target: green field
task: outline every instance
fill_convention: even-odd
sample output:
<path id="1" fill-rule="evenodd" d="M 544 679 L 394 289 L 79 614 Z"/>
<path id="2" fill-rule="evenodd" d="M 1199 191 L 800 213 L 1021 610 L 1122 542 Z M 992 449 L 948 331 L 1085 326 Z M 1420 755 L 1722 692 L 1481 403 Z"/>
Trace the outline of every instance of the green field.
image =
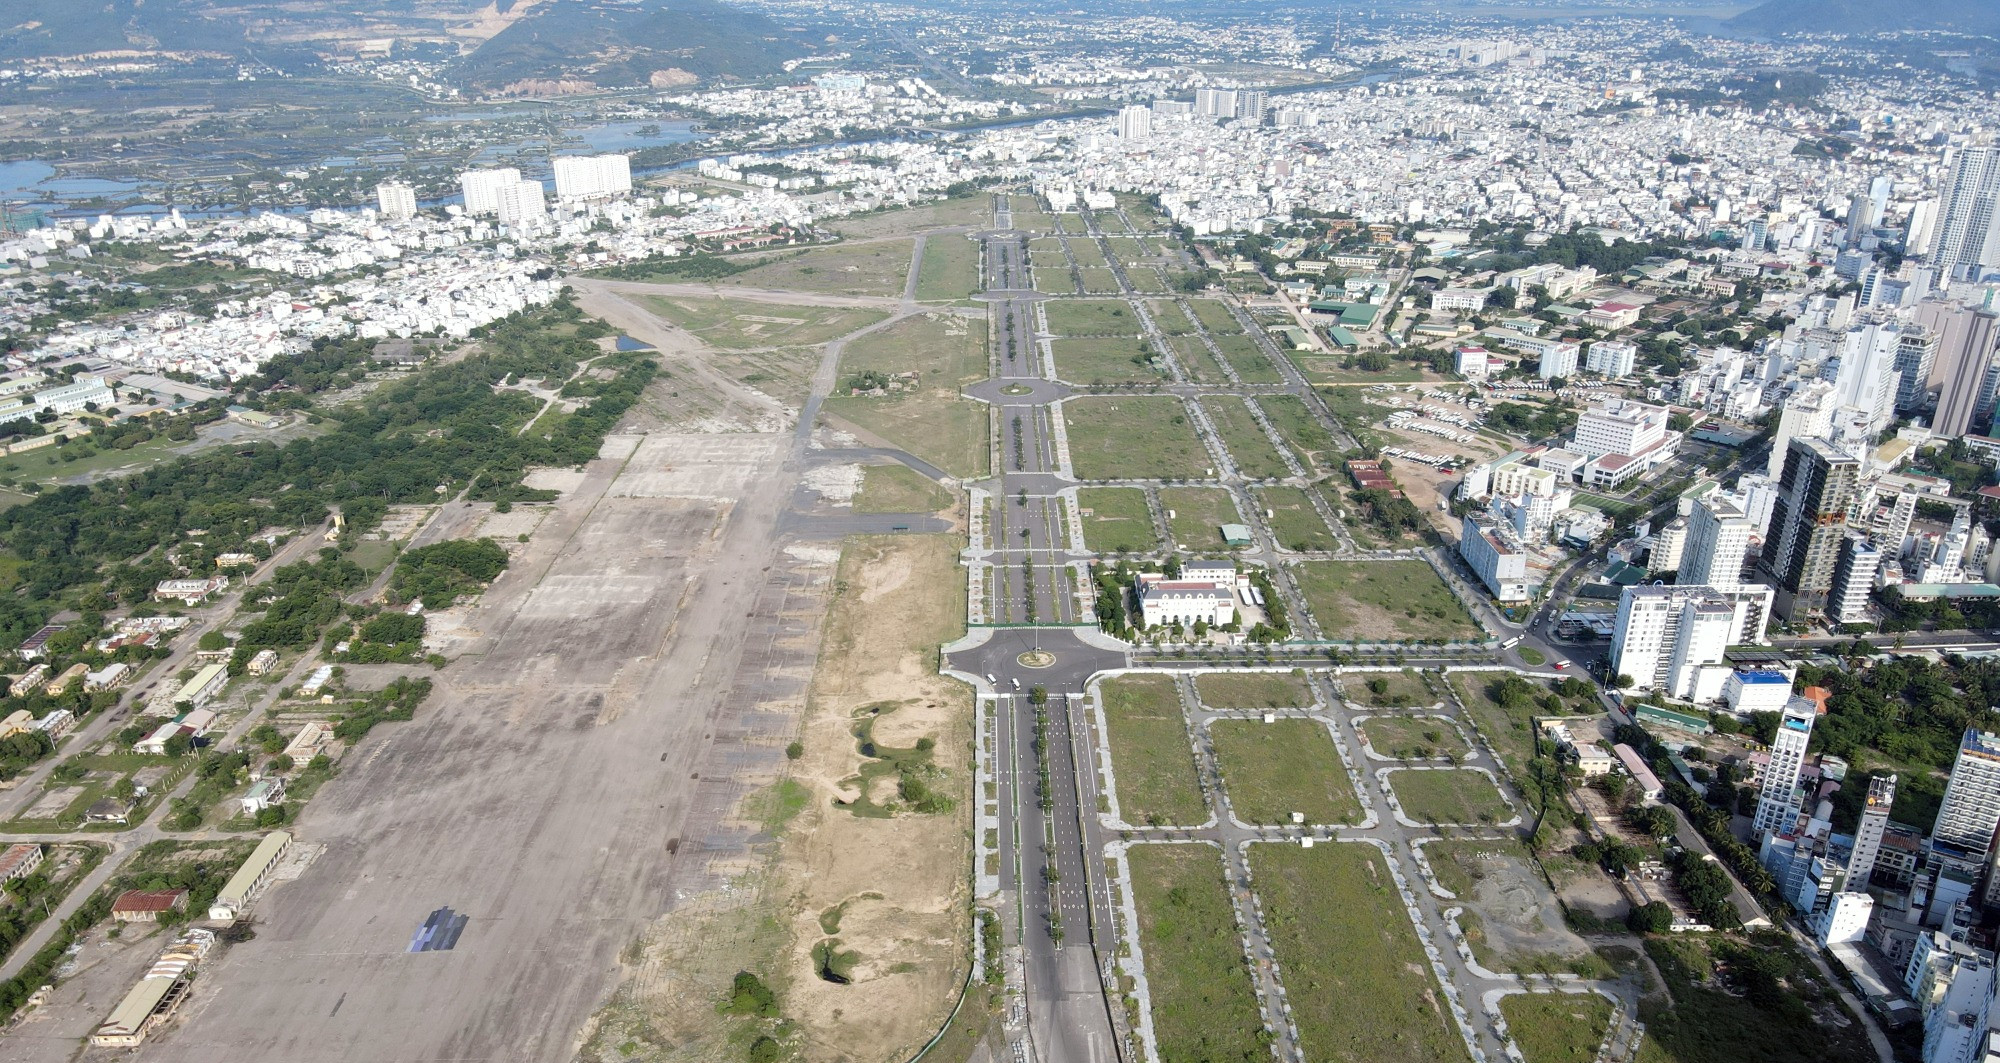
<path id="1" fill-rule="evenodd" d="M 1612 1019 L 1612 1004 L 1597 993 L 1522 993 L 1509 995 L 1501 999 L 1500 1009 L 1507 1022 L 1510 1034 L 1528 1063 L 1592 1063 Z"/>
<path id="2" fill-rule="evenodd" d="M 833 220 L 832 227 L 843 235 L 852 239 L 899 235 L 943 227 L 965 225 L 980 227 L 991 225 L 993 218 L 990 196 L 984 191 L 916 205 L 849 216 Z"/>
<path id="3" fill-rule="evenodd" d="M 1069 399 L 1062 405 L 1075 476 L 1085 480 L 1128 479 L 1192 479 L 1212 477 L 1212 461 L 1179 399 L 1162 396 Z"/>
<path id="4" fill-rule="evenodd" d="M 1229 378 L 1213 355 L 1197 336 L 1188 335 L 1170 339 L 1170 343 L 1191 380 L 1196 383 L 1221 385 L 1229 383 Z"/>
<path id="5" fill-rule="evenodd" d="M 1149 251 L 1139 238 L 1126 236 L 1108 236 L 1104 242 L 1109 248 L 1111 253 L 1121 261 L 1129 265 L 1136 259 L 1154 256 L 1154 252 Z"/>
<path id="6" fill-rule="evenodd" d="M 1404 760 L 1443 757 L 1464 758 L 1469 752 L 1467 745 L 1450 723 L 1438 717 L 1394 715 L 1372 717 L 1361 722 L 1358 728 L 1374 752 L 1391 758 Z"/>
<path id="7" fill-rule="evenodd" d="M 919 394 L 878 398 L 833 396 L 826 399 L 822 409 L 959 478 L 981 477 L 988 472 L 989 459 L 987 406 L 964 399 L 940 400 L 936 397 Z"/>
<path id="8" fill-rule="evenodd" d="M 1289 475 L 1289 470 L 1279 453 L 1242 399 L 1234 396 L 1204 396 L 1199 400 L 1242 476 L 1248 479 L 1278 479 Z"/>
<path id="9" fill-rule="evenodd" d="M 1219 531 L 1220 524 L 1241 522 L 1241 517 L 1229 492 L 1220 488 L 1162 488 L 1160 492 L 1161 505 L 1168 511 L 1168 525 L 1173 547 L 1199 551 L 1221 550 L 1227 547 Z"/>
<path id="10" fill-rule="evenodd" d="M 979 273 L 980 259 L 980 246 L 968 237 L 956 234 L 939 234 L 925 238 L 924 256 L 919 268 L 916 298 L 921 301 L 953 301 L 967 298 L 984 289 Z"/>
<path id="11" fill-rule="evenodd" d="M 865 467 L 862 487 L 852 504 L 853 511 L 863 513 L 932 513 L 951 505 L 951 494 L 941 486 L 906 466 L 899 465 Z"/>
<path id="12" fill-rule="evenodd" d="M 1528 763 L 1534 758 L 1535 740 L 1532 718 L 1538 710 L 1530 703 L 1513 710 L 1491 698 L 1489 691 L 1492 686 L 1513 673 L 1487 672 L 1460 672 L 1451 674 L 1448 681 L 1477 726 L 1483 738 L 1517 781 L 1527 777 Z M 1537 695 L 1547 694 L 1547 688 L 1539 682 L 1528 680 Z"/>
<path id="13" fill-rule="evenodd" d="M 1195 317 L 1206 330 L 1217 336 L 1241 333 L 1243 330 L 1226 306 L 1218 300 L 1203 298 L 1191 298 L 1185 301 Z"/>
<path id="14" fill-rule="evenodd" d="M 1101 338 L 1059 338 L 1050 342 L 1058 378 L 1073 384 L 1088 385 L 1130 383 L 1158 383 L 1169 379 L 1168 371 L 1151 345 L 1136 337 Z"/>
<path id="15" fill-rule="evenodd" d="M 843 380 L 864 370 L 893 375 L 915 371 L 921 387 L 948 390 L 947 399 L 967 384 L 988 378 L 987 327 L 982 315 L 968 318 L 949 312 L 928 312 L 914 315 L 848 343 L 842 348 L 838 370 Z"/>
<path id="16" fill-rule="evenodd" d="M 1101 295 L 1116 295 L 1122 291 L 1115 274 L 1108 268 L 1087 268 L 1079 269 L 1083 283 L 1083 289 L 1086 294 Z"/>
<path id="17" fill-rule="evenodd" d="M 1281 383 L 1284 378 L 1277 366 L 1264 352 L 1253 337 L 1245 335 L 1215 336 L 1216 348 L 1245 384 Z"/>
<path id="18" fill-rule="evenodd" d="M 1042 255 L 1033 255 L 1031 259 L 1033 285 L 1038 292 L 1054 295 L 1075 295 L 1078 289 L 1066 260 L 1058 256 L 1051 256 L 1049 261 L 1045 263 Z"/>
<path id="19" fill-rule="evenodd" d="M 1325 472 L 1336 468 L 1340 448 L 1329 431 L 1312 413 L 1302 398 L 1290 395 L 1260 396 L 1256 399 L 1274 428 L 1299 459 L 1311 470 Z"/>
<path id="20" fill-rule="evenodd" d="M 1307 561 L 1293 570 L 1326 639 L 1330 640 L 1391 641 L 1415 639 L 1472 639 L 1483 634 L 1463 605 L 1425 561 L 1358 562 Z"/>
<path id="21" fill-rule="evenodd" d="M 1255 489 L 1252 496 L 1270 513 L 1269 522 L 1278 544 L 1285 549 L 1296 551 L 1332 551 L 1339 545 L 1303 489 L 1289 486 L 1276 486 Z"/>
<path id="22" fill-rule="evenodd" d="M 901 239 L 882 242 L 810 248 L 801 253 L 786 253 L 752 269 L 716 281 L 722 287 L 746 287 L 820 293 L 894 297 L 903 294 L 914 249 L 914 240 Z"/>
<path id="23" fill-rule="evenodd" d="M 1095 238 L 1084 236 L 1076 236 L 1065 241 L 1070 252 L 1074 257 L 1078 265 L 1087 269 L 1094 268 L 1106 268 L 1107 260 Z"/>
<path id="24" fill-rule="evenodd" d="M 1398 672 L 1356 673 L 1345 678 L 1343 688 L 1346 699 L 1352 702 L 1378 707 L 1429 706 L 1441 700 L 1429 687 L 1422 676 L 1412 669 L 1404 669 Z"/>
<path id="25" fill-rule="evenodd" d="M 1647 1028 L 1636 1063 L 1871 1063 L 1878 1058 L 1861 1027 L 1833 997 L 1833 989 L 1791 942 L 1749 944 L 1716 934 L 1659 935 L 1646 940 L 1646 950 L 1665 983 L 1666 994 L 1649 995 L 1641 1003 L 1639 1016 Z M 1758 972 L 1758 984 L 1746 993 L 1739 985 L 1746 969 Z M 1830 1011 L 1840 1017 L 1840 1025 L 1821 1017 Z"/>
<path id="26" fill-rule="evenodd" d="M 1270 1055 L 1263 1043 L 1263 1025 L 1239 939 L 1223 873 L 1221 853 L 1212 846 L 1200 844 L 1151 844 L 1132 846 L 1127 853 L 1158 1052 L 1163 1060 L 1223 1063 L 1260 1063 Z"/>
<path id="27" fill-rule="evenodd" d="M 1044 304 L 1050 332 L 1067 336 L 1140 335 L 1141 326 L 1137 315 L 1127 303 L 1119 300 L 1083 299 L 1050 301 Z"/>
<path id="28" fill-rule="evenodd" d="M 1194 757 L 1173 678 L 1157 675 L 1127 675 L 1103 681 L 1101 689 L 1119 807 L 1125 822 L 1134 824 L 1192 826 L 1205 822 L 1209 815 L 1196 772 Z"/>
<path id="29" fill-rule="evenodd" d="M 1212 708 L 1234 709 L 1306 708 L 1316 704 L 1309 685 L 1303 676 L 1287 672 L 1232 672 L 1203 673 L 1195 678 L 1195 687 L 1202 703 Z"/>
<path id="30" fill-rule="evenodd" d="M 727 298 L 644 296 L 639 299 L 654 314 L 689 332 L 708 346 L 723 349 L 737 349 L 817 345 L 880 322 L 888 316 L 886 312 L 872 309 L 812 307 Z"/>
<path id="31" fill-rule="evenodd" d="M 1147 301 L 1146 305 L 1157 327 L 1164 333 L 1170 336 L 1188 335 L 1196 331 L 1196 327 L 1176 303 L 1169 300 L 1157 299 Z"/>
<path id="32" fill-rule="evenodd" d="M 1128 265 L 1126 269 L 1127 278 L 1133 291 L 1145 294 L 1162 294 L 1169 290 L 1168 286 L 1155 269 L 1144 266 L 1134 266 Z"/>
<path id="33" fill-rule="evenodd" d="M 1290 825 L 1293 813 L 1303 813 L 1308 825 L 1359 823 L 1363 811 L 1333 741 L 1319 720 L 1283 717 L 1268 724 L 1258 720 L 1228 719 L 1213 721 L 1210 729 L 1217 762 L 1236 817 L 1244 822 L 1259 825 Z"/>
<path id="34" fill-rule="evenodd" d="M 1158 549 L 1160 544 L 1143 491 L 1137 488 L 1083 488 L 1078 491 L 1078 508 L 1083 511 L 1082 528 L 1087 548 L 1096 552 L 1150 552 Z"/>
<path id="35" fill-rule="evenodd" d="M 1277 959 L 1286 973 L 1286 988 L 1307 1059 L 1351 1063 L 1463 1063 L 1469 1059 L 1460 1034 L 1442 1003 L 1441 994 L 1380 851 L 1364 843 L 1329 843 L 1309 849 L 1281 843 L 1252 844 L 1248 857 Z"/>
<path id="36" fill-rule="evenodd" d="M 1493 824 L 1512 818 L 1513 814 L 1491 779 L 1482 772 L 1466 769 L 1416 770 L 1396 770 L 1389 778 L 1389 784 L 1407 817 L 1418 822 L 1436 824 Z"/>

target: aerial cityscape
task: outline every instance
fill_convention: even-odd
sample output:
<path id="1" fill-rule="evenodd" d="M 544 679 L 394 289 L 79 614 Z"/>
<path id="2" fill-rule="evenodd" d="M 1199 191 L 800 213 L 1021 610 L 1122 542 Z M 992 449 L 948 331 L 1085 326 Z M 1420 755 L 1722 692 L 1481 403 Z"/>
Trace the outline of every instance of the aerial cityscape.
<path id="1" fill-rule="evenodd" d="M 2000 1063 L 2000 7 L 1980 0 L 1288 2 L 1266 5 L 680 0 L 14 0 L 0 32 L 0 1060 L 681 1063 Z"/>

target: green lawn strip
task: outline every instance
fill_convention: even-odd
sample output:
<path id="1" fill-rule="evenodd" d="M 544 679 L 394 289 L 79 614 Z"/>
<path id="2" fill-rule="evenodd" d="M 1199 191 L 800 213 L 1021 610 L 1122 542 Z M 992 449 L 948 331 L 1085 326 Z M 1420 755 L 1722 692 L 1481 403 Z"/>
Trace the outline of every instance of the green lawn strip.
<path id="1" fill-rule="evenodd" d="M 1243 330 L 1229 310 L 1223 303 L 1215 299 L 1191 298 L 1185 301 L 1194 316 L 1207 331 L 1218 336 L 1241 333 Z"/>
<path id="2" fill-rule="evenodd" d="M 1205 822 L 1209 815 L 1201 790 L 1179 699 L 1172 678 L 1155 675 L 1131 675 L 1105 680 L 1101 689 L 1119 805 L 1125 823 L 1190 826 Z"/>
<path id="3" fill-rule="evenodd" d="M 1421 823 L 1446 824 L 1492 824 L 1511 818 L 1513 814 L 1491 779 L 1482 772 L 1467 769 L 1420 770 L 1406 769 L 1393 772 L 1389 777 L 1389 783 L 1406 817 Z"/>
<path id="4" fill-rule="evenodd" d="M 1081 488 L 1078 492 L 1078 505 L 1083 514 L 1081 520 L 1086 547 L 1095 552 L 1150 552 L 1158 549 L 1160 545 L 1144 492 L 1137 488 Z"/>
<path id="5" fill-rule="evenodd" d="M 1200 402 L 1241 474 L 1247 479 L 1277 479 L 1289 475 L 1289 470 L 1278 452 L 1241 398 L 1233 396 L 1211 396 L 1200 397 Z"/>
<path id="6" fill-rule="evenodd" d="M 1371 749 L 1380 755 L 1403 760 L 1448 756 L 1462 759 L 1469 751 L 1464 741 L 1448 721 L 1434 716 L 1386 715 L 1372 717 L 1362 722 L 1360 728 Z"/>
<path id="7" fill-rule="evenodd" d="M 1075 475 L 1081 479 L 1189 479 L 1213 477 L 1211 459 L 1180 400 L 1169 396 L 1123 396 L 1115 398 L 1084 397 L 1066 400 L 1062 409 Z"/>
<path id="8" fill-rule="evenodd" d="M 1410 639 L 1471 639 L 1483 634 L 1463 605 L 1426 562 L 1413 560 L 1378 562 L 1307 561 L 1295 569 L 1301 587 L 1325 637 L 1330 640 L 1391 641 Z"/>
<path id="9" fill-rule="evenodd" d="M 1519 655 L 1524 662 L 1531 666 L 1538 666 L 1546 662 L 1546 656 L 1539 649 L 1524 646 L 1518 649 Z"/>
<path id="10" fill-rule="evenodd" d="M 980 246 L 965 235 L 937 234 L 926 238 L 924 256 L 919 269 L 916 298 L 921 301 L 950 301 L 965 298 L 982 289 L 979 273 Z"/>
<path id="11" fill-rule="evenodd" d="M 1427 706 L 1442 700 L 1427 684 L 1423 676 L 1413 669 L 1406 668 L 1400 671 L 1357 673 L 1346 676 L 1343 681 L 1343 692 L 1346 700 L 1355 704 L 1383 708 Z"/>
<path id="12" fill-rule="evenodd" d="M 848 420 L 864 430 L 958 477 L 979 477 L 988 473 L 988 419 L 986 406 L 966 400 L 941 400 L 924 394 L 877 398 L 834 396 L 824 400 L 826 412 Z"/>
<path id="13" fill-rule="evenodd" d="M 1359 1063 L 1462 1063 L 1468 1059 L 1461 1036 L 1442 1004 L 1442 995 L 1379 849 L 1364 843 L 1327 843 L 1308 849 L 1285 843 L 1258 843 L 1249 847 L 1250 867 L 1307 1059 Z"/>
<path id="14" fill-rule="evenodd" d="M 1339 448 L 1332 434 L 1313 414 L 1303 399 L 1292 395 L 1260 396 L 1256 400 L 1280 436 L 1308 468 L 1324 472 L 1336 468 Z"/>
<path id="15" fill-rule="evenodd" d="M 1144 844 L 1127 849 L 1156 1043 L 1161 1059 L 1175 1063 L 1260 1063 L 1269 1056 L 1265 1032 L 1241 946 L 1223 875 L 1222 854 L 1213 846 L 1198 844 Z"/>
<path id="16" fill-rule="evenodd" d="M 946 489 L 906 466 L 901 465 L 869 466 L 863 470 L 862 488 L 853 501 L 853 511 L 861 513 L 932 513 L 951 505 L 951 495 Z"/>
<path id="17" fill-rule="evenodd" d="M 1138 316 L 1126 302 L 1119 300 L 1083 299 L 1050 301 L 1044 304 L 1051 332 L 1062 336 L 1139 335 L 1141 328 Z"/>
<path id="18" fill-rule="evenodd" d="M 1170 374 L 1151 344 L 1135 337 L 1098 337 L 1094 338 L 1064 338 L 1050 341 L 1058 378 L 1073 384 L 1086 385 L 1165 382 Z"/>
<path id="19" fill-rule="evenodd" d="M 1202 703 L 1212 708 L 1228 709 L 1306 708 L 1315 704 L 1312 692 L 1304 677 L 1288 672 L 1245 672 L 1206 672 L 1194 678 L 1196 689 Z"/>
<path id="20" fill-rule="evenodd" d="M 1162 488 L 1160 492 L 1161 503 L 1168 513 L 1169 531 L 1173 540 L 1172 547 L 1201 551 L 1221 550 L 1226 546 L 1219 529 L 1223 523 L 1239 523 L 1242 518 L 1230 493 L 1222 488 Z"/>
<path id="21" fill-rule="evenodd" d="M 1295 551 L 1332 551 L 1339 545 L 1303 489 L 1289 486 L 1275 486 L 1255 489 L 1253 495 L 1269 513 L 1268 521 L 1280 547 Z"/>
<path id="22" fill-rule="evenodd" d="M 1268 357 L 1254 338 L 1246 335 L 1215 336 L 1216 348 L 1230 364 L 1244 383 L 1280 383 L 1284 379 L 1276 364 Z"/>
<path id="23" fill-rule="evenodd" d="M 1362 810 L 1335 746 L 1323 722 L 1290 716 L 1265 723 L 1259 720 L 1227 719 L 1213 721 L 1210 729 L 1218 763 L 1236 817 L 1247 823 L 1264 825 L 1291 824 L 1293 813 L 1303 813 L 1308 824 L 1348 824 L 1361 821 Z"/>
<path id="24" fill-rule="evenodd" d="M 1500 1009 L 1507 1022 L 1509 1032 L 1528 1063 L 1592 1063 L 1608 1029 L 1612 1016 L 1612 1003 L 1596 993 L 1522 993 L 1509 995 L 1501 999 Z"/>

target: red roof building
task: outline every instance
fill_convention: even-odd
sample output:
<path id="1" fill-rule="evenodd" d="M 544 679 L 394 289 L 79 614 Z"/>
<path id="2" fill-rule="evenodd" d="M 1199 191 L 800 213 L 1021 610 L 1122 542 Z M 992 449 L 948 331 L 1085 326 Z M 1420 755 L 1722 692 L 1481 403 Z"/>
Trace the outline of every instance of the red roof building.
<path id="1" fill-rule="evenodd" d="M 186 910 L 188 891 L 184 889 L 168 889 L 164 890 L 128 890 L 117 898 L 112 909 L 112 918 L 124 922 L 156 922 L 164 912 Z"/>

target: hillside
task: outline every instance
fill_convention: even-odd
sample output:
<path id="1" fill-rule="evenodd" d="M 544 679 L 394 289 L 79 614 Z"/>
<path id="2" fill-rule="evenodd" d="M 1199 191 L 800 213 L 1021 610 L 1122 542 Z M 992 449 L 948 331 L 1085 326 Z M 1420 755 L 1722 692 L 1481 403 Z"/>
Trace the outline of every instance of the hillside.
<path id="1" fill-rule="evenodd" d="M 572 0 L 541 6 L 490 39 L 459 64 L 459 76 L 467 85 L 492 91 L 530 81 L 561 82 L 598 87 L 687 84 L 757 79 L 778 73 L 784 60 L 806 54 L 811 45 L 806 30 L 782 25 L 763 15 L 708 0 L 658 0 L 632 5 L 600 0 Z"/>
<path id="2" fill-rule="evenodd" d="M 111 50 L 203 51 L 238 56 L 256 54 L 269 60 L 272 46 L 296 46 L 298 50 L 333 54 L 350 53 L 359 45 L 383 39 L 426 40 L 452 44 L 484 40 L 533 10 L 534 0 L 103 0 L 80 3 L 75 0 L 0 0 L 0 59 L 64 56 Z"/>
<path id="3" fill-rule="evenodd" d="M 1837 31 L 1866 34 L 1907 30 L 1945 30 L 1976 34 L 2000 34 L 2000 4 L 1990 0 L 1933 0 L 1916 4 L 1891 3 L 1886 0 L 1770 0 L 1735 17 L 1730 24 L 1736 28 L 1773 36 L 1802 30 Z"/>

